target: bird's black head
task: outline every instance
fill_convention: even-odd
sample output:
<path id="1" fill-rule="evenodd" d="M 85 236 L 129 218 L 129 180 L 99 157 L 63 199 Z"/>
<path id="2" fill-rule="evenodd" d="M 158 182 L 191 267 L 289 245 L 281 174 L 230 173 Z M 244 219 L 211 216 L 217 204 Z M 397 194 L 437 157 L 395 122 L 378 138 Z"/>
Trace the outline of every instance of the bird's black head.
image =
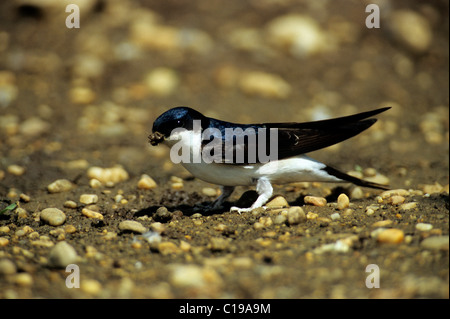
<path id="1" fill-rule="evenodd" d="M 208 127 L 209 123 L 208 118 L 203 115 L 199 112 L 193 109 L 188 107 L 181 106 L 170 109 L 162 114 L 154 121 L 152 129 L 153 134 L 149 137 L 151 145 L 156 145 L 162 141 L 166 138 L 168 138 L 173 130 L 177 128 L 183 128 L 187 130 L 192 130 L 193 126 L 194 120 L 200 120 L 202 129 Z"/>

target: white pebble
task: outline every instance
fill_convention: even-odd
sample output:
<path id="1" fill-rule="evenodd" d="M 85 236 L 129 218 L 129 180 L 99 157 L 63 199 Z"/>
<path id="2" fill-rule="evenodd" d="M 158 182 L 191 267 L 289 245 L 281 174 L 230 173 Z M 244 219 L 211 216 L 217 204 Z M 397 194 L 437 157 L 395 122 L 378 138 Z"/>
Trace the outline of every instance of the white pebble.
<path id="1" fill-rule="evenodd" d="M 415 227 L 417 230 L 424 231 L 428 231 L 432 229 L 433 227 L 433 225 L 432 224 L 424 223 L 418 223 L 418 225 L 417 223 Z"/>
<path id="2" fill-rule="evenodd" d="M 61 225 L 65 222 L 66 218 L 65 213 L 60 210 L 56 208 L 47 208 L 43 210 L 42 210 L 40 214 L 40 219 L 52 226 L 57 226 Z"/>
<path id="3" fill-rule="evenodd" d="M 126 220 L 119 223 L 119 229 L 123 231 L 130 231 L 140 233 L 145 233 L 149 230 L 140 223 L 136 221 L 130 220 Z"/>
<path id="4" fill-rule="evenodd" d="M 58 179 L 47 186 L 47 190 L 51 193 L 56 193 L 65 192 L 70 190 L 73 188 L 73 184 L 68 180 L 66 179 Z"/>
<path id="5" fill-rule="evenodd" d="M 50 267 L 64 268 L 68 265 L 76 262 L 78 257 L 78 256 L 74 248 L 66 242 L 63 241 L 56 244 L 51 250 L 49 254 L 48 261 Z"/>
<path id="6" fill-rule="evenodd" d="M 82 194 L 79 201 L 83 204 L 90 205 L 90 204 L 94 204 L 98 202 L 98 196 L 95 194 Z"/>

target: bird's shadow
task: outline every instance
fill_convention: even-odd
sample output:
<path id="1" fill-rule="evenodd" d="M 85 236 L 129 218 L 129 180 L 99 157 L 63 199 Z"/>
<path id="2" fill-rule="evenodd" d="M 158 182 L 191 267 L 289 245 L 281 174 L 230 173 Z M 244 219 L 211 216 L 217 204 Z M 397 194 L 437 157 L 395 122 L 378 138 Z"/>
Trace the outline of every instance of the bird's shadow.
<path id="1" fill-rule="evenodd" d="M 138 211 L 133 215 L 136 217 L 145 216 L 153 216 L 160 207 L 166 207 L 168 211 L 172 212 L 181 211 L 183 216 L 190 216 L 196 213 L 200 213 L 204 216 L 208 216 L 225 212 L 229 212 L 232 206 L 243 207 L 250 207 L 255 200 L 257 199 L 258 195 L 253 189 L 248 191 L 244 192 L 238 200 L 234 202 L 225 201 L 221 207 L 217 209 L 213 209 L 213 201 L 204 201 L 198 204 L 194 205 L 183 204 L 167 205 L 155 205 L 142 209 Z"/>
<path id="2" fill-rule="evenodd" d="M 136 217 L 145 216 L 153 216 L 160 207 L 166 207 L 168 211 L 172 212 L 181 211 L 183 216 L 191 216 L 196 213 L 200 213 L 204 216 L 210 216 L 216 214 L 220 214 L 225 212 L 229 212 L 232 206 L 243 207 L 250 207 L 255 202 L 258 197 L 257 191 L 252 190 L 244 192 L 238 200 L 234 202 L 225 201 L 222 207 L 215 209 L 212 208 L 213 201 L 204 201 L 199 204 L 193 205 L 186 204 L 164 205 L 153 205 L 138 211 L 133 215 Z M 343 193 L 348 195 L 349 191 L 347 188 L 341 187 L 337 187 L 333 189 L 331 194 L 325 197 L 328 202 L 336 202 L 339 195 Z M 304 198 L 308 195 L 301 194 L 293 201 L 289 202 L 289 206 L 304 206 L 305 204 Z M 277 196 L 278 195 L 273 195 L 271 199 Z"/>

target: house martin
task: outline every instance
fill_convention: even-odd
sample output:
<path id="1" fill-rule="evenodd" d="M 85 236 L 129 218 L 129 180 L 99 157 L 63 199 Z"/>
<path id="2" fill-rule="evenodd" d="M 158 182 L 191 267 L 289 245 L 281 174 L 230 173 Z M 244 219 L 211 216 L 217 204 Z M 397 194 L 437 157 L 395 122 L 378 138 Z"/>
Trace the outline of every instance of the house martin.
<path id="1" fill-rule="evenodd" d="M 390 107 L 381 108 L 348 116 L 311 122 L 295 123 L 296 122 L 282 123 L 240 124 L 207 117 L 192 108 L 182 106 L 173 108 L 160 115 L 153 123 L 152 133 L 149 137 L 150 144 L 154 146 L 162 143 L 171 148 L 171 161 L 182 164 L 193 176 L 209 183 L 220 185 L 222 192 L 212 205 L 213 210 L 220 209 L 225 200 L 231 195 L 235 187 L 256 185 L 258 199 L 248 208 L 232 207 L 230 211 L 247 212 L 264 205 L 273 194 L 272 184 L 282 184 L 296 182 L 332 182 L 336 183 L 349 182 L 359 186 L 387 190 L 389 186 L 366 181 L 349 175 L 304 155 L 310 152 L 333 145 L 356 135 L 373 125 L 376 121 L 372 116 L 388 110 Z M 270 150 L 270 156 L 266 155 Z"/>

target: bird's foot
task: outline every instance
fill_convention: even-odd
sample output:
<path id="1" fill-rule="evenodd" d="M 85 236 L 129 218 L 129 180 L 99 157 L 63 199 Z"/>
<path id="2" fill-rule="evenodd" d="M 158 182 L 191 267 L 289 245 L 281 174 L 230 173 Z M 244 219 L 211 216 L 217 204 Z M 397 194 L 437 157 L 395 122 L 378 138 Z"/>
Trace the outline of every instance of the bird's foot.
<path id="1" fill-rule="evenodd" d="M 230 212 L 236 212 L 240 214 L 242 213 L 249 212 L 250 212 L 256 209 L 266 210 L 267 208 L 266 206 L 258 207 L 241 208 L 234 206 L 230 208 Z"/>

